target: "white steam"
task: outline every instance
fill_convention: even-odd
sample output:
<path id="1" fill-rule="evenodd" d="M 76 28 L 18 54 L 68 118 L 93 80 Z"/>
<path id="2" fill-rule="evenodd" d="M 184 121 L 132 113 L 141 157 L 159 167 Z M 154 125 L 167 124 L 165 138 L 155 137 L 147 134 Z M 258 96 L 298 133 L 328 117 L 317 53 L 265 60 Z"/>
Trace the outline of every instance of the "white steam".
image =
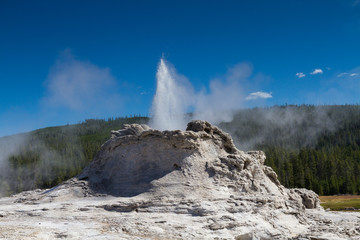
<path id="1" fill-rule="evenodd" d="M 9 167 L 10 169 L 9 157 L 18 153 L 21 151 L 22 146 L 28 142 L 28 139 L 26 135 L 14 135 L 10 137 L 4 137 L 0 139 L 0 197 L 6 196 L 7 195 L 10 188 L 6 181 L 2 181 L 5 179 L 10 179 L 10 177 L 12 181 L 16 181 L 15 176 L 13 180 L 11 176 L 9 176 Z"/>
<path id="2" fill-rule="evenodd" d="M 246 100 L 243 91 L 243 85 L 247 85 L 248 78 L 250 77 L 252 70 L 250 65 L 245 63 L 238 64 L 229 69 L 227 73 L 223 79 L 216 79 L 211 81 L 208 87 L 199 92 L 195 92 L 193 87 L 185 77 L 177 73 L 173 66 L 163 59 L 161 59 L 157 71 L 157 87 L 151 110 L 151 120 L 150 124 L 154 129 L 165 130 L 184 129 L 188 121 L 194 119 L 206 120 L 214 124 L 222 122 L 230 122 L 233 118 L 234 112 L 242 107 L 242 103 Z"/>
<path id="3" fill-rule="evenodd" d="M 167 63 L 161 58 L 156 75 L 157 79 L 157 85 L 156 94 L 155 94 L 151 111 L 152 116 L 151 127 L 161 130 L 183 129 L 186 123 L 185 114 L 187 108 L 190 104 L 188 96 L 192 88 L 185 78 L 176 73 L 175 69 Z"/>
<path id="4" fill-rule="evenodd" d="M 61 169 L 61 174 L 67 173 L 74 170 L 74 165 L 76 166 L 81 162 L 80 158 L 71 164 L 65 163 L 69 159 L 65 159 L 60 154 L 60 152 L 54 150 L 40 137 L 32 133 L 24 133 L 0 138 L 0 197 L 7 196 L 15 191 L 24 190 L 29 190 L 39 186 L 39 183 L 51 182 L 59 177 L 59 169 Z M 78 146 L 75 148 L 71 149 L 73 156 L 81 156 L 83 151 L 82 150 L 77 143 L 78 139 L 74 138 L 71 141 L 72 146 Z M 69 127 L 59 128 L 63 135 L 69 135 L 68 131 L 72 131 L 74 130 L 71 126 Z M 62 149 L 63 153 L 67 151 L 66 149 Z M 57 141 L 61 141 L 59 137 Z M 22 161 L 19 163 L 19 158 Z"/>
<path id="5" fill-rule="evenodd" d="M 45 83 L 46 93 L 42 100 L 43 105 L 49 109 L 66 109 L 70 112 L 74 112 L 91 113 L 88 115 L 107 114 L 119 109 L 115 106 L 117 106 L 122 102 L 120 97 L 117 92 L 118 88 L 116 79 L 111 73 L 110 68 L 102 68 L 87 61 L 82 61 L 75 59 L 69 50 L 65 50 L 60 55 L 55 64 L 51 69 L 49 73 L 48 78 Z"/>

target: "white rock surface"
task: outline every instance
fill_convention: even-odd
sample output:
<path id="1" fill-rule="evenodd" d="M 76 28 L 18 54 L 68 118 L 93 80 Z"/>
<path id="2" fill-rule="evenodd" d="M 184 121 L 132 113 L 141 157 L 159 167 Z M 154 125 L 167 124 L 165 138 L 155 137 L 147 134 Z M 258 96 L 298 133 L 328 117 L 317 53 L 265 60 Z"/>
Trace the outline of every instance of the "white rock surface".
<path id="1" fill-rule="evenodd" d="M 127 125 L 121 130 L 112 132 L 112 138 L 104 144 L 95 158 L 80 175 L 50 190 L 39 190 L 21 193 L 12 197 L 0 199 L 0 239 L 53 239 L 57 238 L 76 239 L 247 239 L 360 239 L 360 213 L 325 212 L 320 206 L 318 197 L 314 192 L 304 189 L 287 189 L 280 184 L 275 173 L 271 168 L 264 165 L 265 155 L 262 151 L 242 152 L 235 147 L 230 136 L 205 121 L 193 121 L 188 124 L 187 131 L 157 131 L 145 125 Z"/>

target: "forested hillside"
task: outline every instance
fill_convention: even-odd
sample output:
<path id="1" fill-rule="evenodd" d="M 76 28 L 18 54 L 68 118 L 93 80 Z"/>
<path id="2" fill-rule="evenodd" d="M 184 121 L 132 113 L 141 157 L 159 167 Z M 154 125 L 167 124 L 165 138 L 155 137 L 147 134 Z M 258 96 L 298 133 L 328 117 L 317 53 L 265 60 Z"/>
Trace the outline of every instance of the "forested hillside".
<path id="1" fill-rule="evenodd" d="M 219 124 L 221 128 L 230 133 L 239 149 L 244 150 L 264 150 L 267 156 L 266 164 L 270 166 L 278 173 L 281 183 L 287 187 L 306 187 L 322 195 L 339 194 L 360 194 L 360 105 L 332 106 L 310 106 L 304 105 L 298 106 L 288 105 L 263 108 L 245 109 L 237 112 L 232 122 Z M 91 161 L 100 147 L 110 136 L 110 130 L 121 128 L 124 123 L 148 123 L 148 117 L 132 117 L 103 120 L 88 120 L 79 124 L 41 129 L 29 133 L 0 138 L 0 195 L 7 195 L 30 189 L 52 187 L 63 181 L 76 175 Z"/>
<path id="2" fill-rule="evenodd" d="M 144 117 L 128 117 L 103 120 L 87 120 L 79 124 L 46 128 L 23 134 L 0 138 L 0 196 L 8 195 L 26 190 L 40 188 L 46 188 L 54 186 L 80 173 L 85 166 L 90 162 L 103 143 L 110 138 L 111 130 L 120 129 L 125 123 L 129 124 L 134 123 L 147 123 L 148 118 Z"/>
<path id="3" fill-rule="evenodd" d="M 267 157 L 266 164 L 270 166 L 277 172 L 280 182 L 287 187 L 304 187 L 313 190 L 321 195 L 344 194 L 360 194 L 360 105 L 332 106 L 303 106 L 287 106 L 249 109 L 238 112 L 231 123 L 221 124 L 223 128 L 232 134 L 238 147 L 245 150 L 258 149 L 265 151 Z"/>

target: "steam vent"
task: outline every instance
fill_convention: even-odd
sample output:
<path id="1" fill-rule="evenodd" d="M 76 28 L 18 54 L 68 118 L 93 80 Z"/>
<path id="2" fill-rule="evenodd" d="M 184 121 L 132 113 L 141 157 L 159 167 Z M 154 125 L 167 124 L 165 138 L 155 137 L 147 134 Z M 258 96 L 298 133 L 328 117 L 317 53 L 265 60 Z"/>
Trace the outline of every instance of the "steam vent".
<path id="1" fill-rule="evenodd" d="M 33 234 L 35 240 L 42 234 L 47 237 L 62 237 L 72 239 L 81 239 L 85 237 L 96 239 L 233 239 L 241 240 L 250 239 L 360 239 L 360 217 L 354 213 L 337 213 L 326 211 L 320 207 L 318 196 L 312 191 L 304 189 L 288 189 L 281 185 L 275 172 L 269 167 L 264 165 L 266 157 L 262 151 L 243 152 L 236 148 L 230 135 L 205 121 L 193 121 L 188 123 L 186 131 L 160 131 L 152 129 L 145 125 L 125 125 L 123 129 L 112 132 L 112 136 L 101 148 L 93 160 L 80 175 L 55 188 L 45 191 L 37 191 L 22 193 L 0 201 L 1 210 L 8 203 L 7 210 L 0 212 L 0 238 L 10 236 L 11 230 L 11 219 L 22 227 L 25 239 Z M 36 222 L 36 226 L 25 225 L 26 220 Z M 16 218 L 12 214 L 12 210 L 23 216 Z M 6 218 L 10 219 L 10 224 L 3 224 Z M 50 218 L 53 224 L 45 224 Z M 23 237 L 15 234 L 14 239 Z"/>

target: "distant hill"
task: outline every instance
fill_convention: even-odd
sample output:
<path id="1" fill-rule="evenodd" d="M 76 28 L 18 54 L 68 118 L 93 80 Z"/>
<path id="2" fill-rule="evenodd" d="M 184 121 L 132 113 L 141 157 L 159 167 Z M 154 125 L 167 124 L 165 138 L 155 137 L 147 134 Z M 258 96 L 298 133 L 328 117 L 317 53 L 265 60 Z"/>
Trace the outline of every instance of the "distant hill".
<path id="1" fill-rule="evenodd" d="M 256 108 L 239 111 L 235 116 L 232 122 L 220 124 L 220 127 L 232 134 L 239 149 L 260 149 L 266 152 L 267 159 L 265 163 L 273 168 L 279 176 L 279 181 L 287 187 L 304 187 L 313 190 L 321 195 L 344 194 L 360 194 L 360 105 L 326 106 L 312 106 L 304 105 L 298 106 L 290 105 L 288 106 L 277 106 L 269 108 Z"/>
<path id="2" fill-rule="evenodd" d="M 38 188 L 46 188 L 55 186 L 65 180 L 75 176 L 90 162 L 103 143 L 110 138 L 111 130 L 122 128 L 123 124 L 140 123 L 147 123 L 148 118 L 144 117 L 126 117 L 124 118 L 111 118 L 107 120 L 99 119 L 90 119 L 78 124 L 55 127 L 51 127 L 37 130 L 27 133 L 0 138 L 0 196 L 5 196 L 26 190 Z"/>
<path id="3" fill-rule="evenodd" d="M 341 194 L 360 194 L 360 105 L 323 106 L 301 105 L 287 105 L 262 108 L 243 109 L 235 113 L 233 121 L 219 124 L 219 127 L 231 134 L 238 148 L 242 150 L 261 150 L 265 151 L 267 158 L 265 163 L 273 168 L 278 175 L 281 183 L 287 187 L 306 187 L 322 195 Z M 67 179 L 77 175 L 92 159 L 100 147 L 110 136 L 110 131 L 119 129 L 126 123 L 147 123 L 149 119 L 145 117 L 127 117 L 104 120 L 87 120 L 79 124 L 41 129 L 29 133 L 0 138 L 0 195 L 7 195 L 30 189 L 52 187 Z"/>

